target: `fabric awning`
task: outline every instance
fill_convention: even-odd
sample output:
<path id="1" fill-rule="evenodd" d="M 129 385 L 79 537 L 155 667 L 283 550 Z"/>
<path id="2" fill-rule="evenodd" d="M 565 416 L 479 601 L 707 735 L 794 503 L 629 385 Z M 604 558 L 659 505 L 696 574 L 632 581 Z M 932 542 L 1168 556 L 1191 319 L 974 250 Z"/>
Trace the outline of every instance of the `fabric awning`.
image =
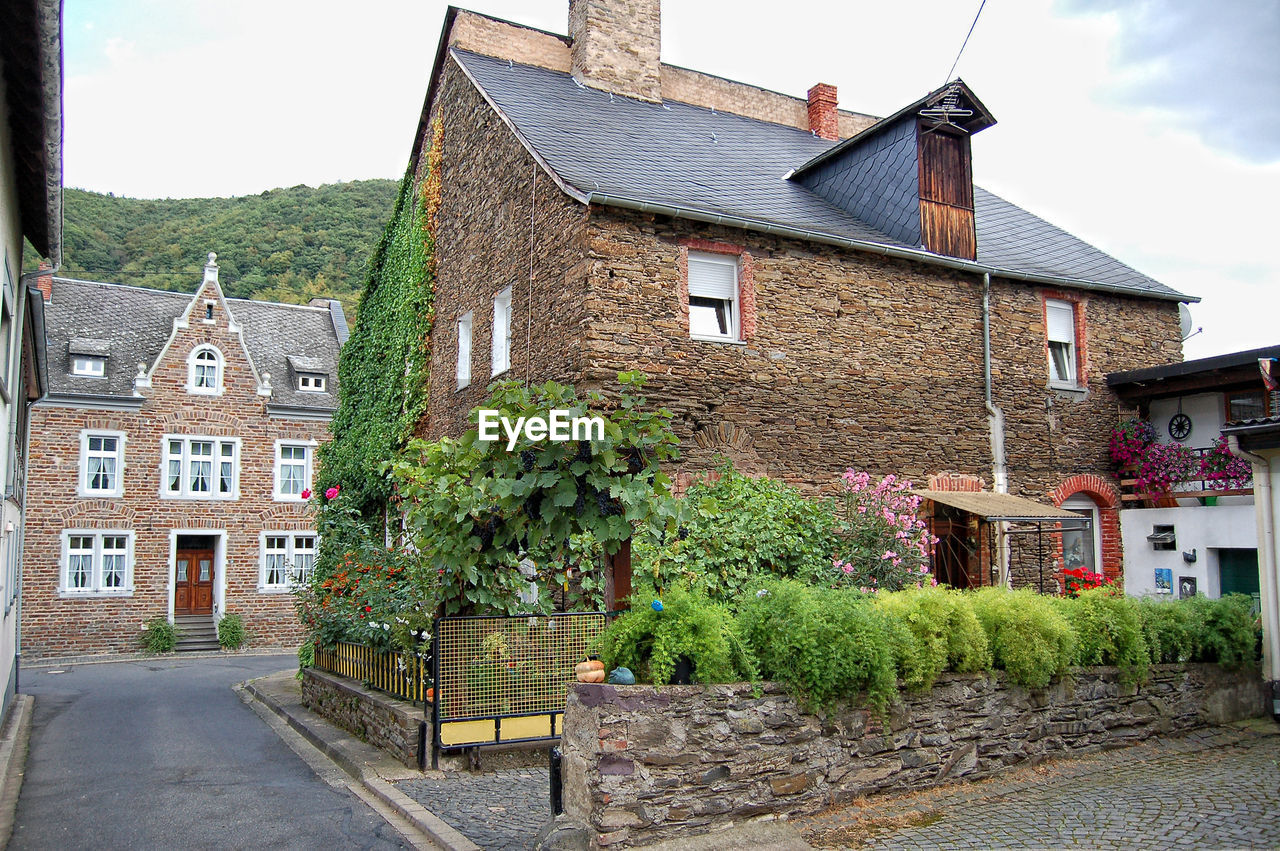
<path id="1" fill-rule="evenodd" d="M 922 490 L 912 490 L 915 495 L 977 515 L 989 520 L 1042 522 L 1046 521 L 1079 520 L 1082 516 L 1070 511 L 1009 494 L 990 492 L 961 492 Z"/>

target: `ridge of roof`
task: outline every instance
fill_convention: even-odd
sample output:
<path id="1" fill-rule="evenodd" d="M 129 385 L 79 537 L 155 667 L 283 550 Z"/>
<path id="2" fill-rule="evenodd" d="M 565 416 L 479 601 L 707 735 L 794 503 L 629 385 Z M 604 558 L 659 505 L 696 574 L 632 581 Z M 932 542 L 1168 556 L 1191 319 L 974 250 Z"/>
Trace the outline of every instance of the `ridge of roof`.
<path id="1" fill-rule="evenodd" d="M 198 292 L 199 288 L 189 293 L 176 290 L 170 290 L 104 281 L 98 281 L 54 275 L 51 279 L 58 282 L 123 289 L 168 296 L 180 297 L 188 301 Z M 224 296 L 226 301 L 231 302 L 327 312 L 330 308 L 303 304 L 253 299 L 248 298 Z"/>

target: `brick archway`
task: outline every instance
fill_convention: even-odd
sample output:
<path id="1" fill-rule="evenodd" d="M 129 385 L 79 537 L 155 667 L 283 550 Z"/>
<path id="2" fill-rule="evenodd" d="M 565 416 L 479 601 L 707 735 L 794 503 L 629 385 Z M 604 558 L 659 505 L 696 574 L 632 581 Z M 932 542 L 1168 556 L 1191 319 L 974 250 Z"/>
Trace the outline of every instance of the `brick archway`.
<path id="1" fill-rule="evenodd" d="M 1097 504 L 1099 512 L 1099 530 L 1101 542 L 1100 558 L 1104 575 L 1109 579 L 1121 581 L 1123 569 L 1123 559 L 1119 520 L 1119 512 L 1121 505 L 1120 495 L 1114 486 L 1105 479 L 1095 474 L 1079 474 L 1068 479 L 1051 492 L 1051 496 L 1056 506 L 1061 506 L 1069 497 L 1080 494 L 1087 496 Z"/>

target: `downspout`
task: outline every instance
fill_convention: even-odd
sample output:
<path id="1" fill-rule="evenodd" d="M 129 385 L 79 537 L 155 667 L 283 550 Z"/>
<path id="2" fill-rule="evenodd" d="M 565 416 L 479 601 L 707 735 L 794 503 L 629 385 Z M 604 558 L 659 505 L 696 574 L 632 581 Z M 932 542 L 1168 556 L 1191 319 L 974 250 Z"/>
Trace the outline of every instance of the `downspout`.
<path id="1" fill-rule="evenodd" d="M 982 311 L 983 333 L 984 403 L 988 416 L 989 431 L 996 493 L 1008 493 L 1007 468 L 1005 450 L 1005 437 L 1004 416 L 1002 410 L 994 404 L 992 381 L 990 327 L 990 272 L 984 272 Z M 1005 586 L 1009 583 L 1009 563 L 1008 542 L 1005 532 L 1005 523 L 1001 521 L 996 524 L 998 563 L 998 585 Z"/>
<path id="2" fill-rule="evenodd" d="M 1241 449 L 1237 435 L 1228 435 L 1228 447 L 1233 454 L 1252 462 L 1254 477 L 1255 508 L 1263 599 L 1264 661 L 1264 679 L 1272 682 L 1280 680 L 1280 599 L 1277 595 L 1280 579 L 1277 575 L 1275 540 L 1275 524 L 1270 459 Z"/>

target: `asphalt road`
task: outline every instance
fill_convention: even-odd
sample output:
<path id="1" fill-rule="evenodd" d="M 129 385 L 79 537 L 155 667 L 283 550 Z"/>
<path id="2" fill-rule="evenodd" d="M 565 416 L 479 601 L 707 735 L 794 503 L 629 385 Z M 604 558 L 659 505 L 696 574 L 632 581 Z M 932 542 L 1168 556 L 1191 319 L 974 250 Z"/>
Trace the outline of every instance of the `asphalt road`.
<path id="1" fill-rule="evenodd" d="M 324 783 L 231 689 L 232 684 L 297 665 L 292 656 L 173 659 L 22 669 L 22 691 L 37 696 L 30 747 L 10 848 L 183 848 L 352 848 L 385 849 L 405 847 L 398 833 L 350 792 Z"/>

